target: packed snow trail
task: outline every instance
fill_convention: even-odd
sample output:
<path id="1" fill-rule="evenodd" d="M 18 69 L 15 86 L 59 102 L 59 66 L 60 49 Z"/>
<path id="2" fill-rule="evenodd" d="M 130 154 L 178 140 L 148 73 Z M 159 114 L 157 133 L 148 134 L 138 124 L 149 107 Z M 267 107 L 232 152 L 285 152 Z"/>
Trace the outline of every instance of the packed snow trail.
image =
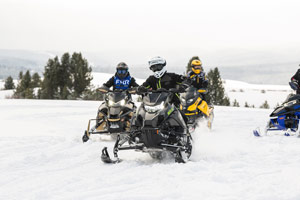
<path id="1" fill-rule="evenodd" d="M 20 100 L 0 100 L 0 199 L 103 199 L 107 200 L 116 199 L 120 200 L 124 199 L 164 199 L 241 200 L 300 200 L 300 138 L 277 136 L 259 138 L 252 136 L 252 130 L 258 126 L 263 127 L 271 110 L 225 107 L 215 107 L 215 118 L 212 131 L 208 131 L 207 128 L 198 128 L 194 134 L 194 149 L 190 162 L 185 164 L 174 163 L 173 159 L 167 159 L 160 162 L 152 159 L 147 154 L 133 151 L 123 151 L 118 154 L 124 161 L 118 164 L 110 165 L 102 163 L 100 159 L 101 149 L 107 145 L 111 152 L 114 142 L 103 136 L 101 141 L 97 135 L 92 135 L 91 141 L 83 144 L 81 138 L 89 119 L 95 117 L 99 102 L 93 101 Z"/>

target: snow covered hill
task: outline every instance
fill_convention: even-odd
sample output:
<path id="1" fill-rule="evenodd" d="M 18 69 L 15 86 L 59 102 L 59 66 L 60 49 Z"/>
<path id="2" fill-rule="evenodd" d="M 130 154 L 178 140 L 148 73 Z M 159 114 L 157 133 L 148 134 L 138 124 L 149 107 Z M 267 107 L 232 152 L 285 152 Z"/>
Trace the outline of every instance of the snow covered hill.
<path id="1" fill-rule="evenodd" d="M 132 151 L 120 152 L 119 156 L 125 160 L 117 165 L 108 165 L 100 162 L 100 150 L 107 145 L 110 151 L 115 142 L 107 140 L 100 140 L 99 136 L 93 135 L 91 140 L 83 145 L 81 137 L 87 125 L 88 119 L 95 117 L 96 110 L 100 102 L 94 101 L 21 100 L 0 100 L 0 156 L 1 160 L 0 171 L 0 199 L 103 199 L 107 200 L 138 199 L 164 199 L 241 200 L 296 200 L 300 199 L 300 140 L 296 138 L 275 136 L 271 137 L 259 138 L 254 137 L 251 132 L 255 127 L 264 125 L 271 110 L 227 107 L 215 107 L 215 119 L 212 131 L 202 128 L 197 129 L 194 135 L 194 151 L 190 162 L 185 164 L 174 163 L 171 159 L 160 162 L 153 160 L 146 154 Z"/>
<path id="2" fill-rule="evenodd" d="M 251 106 L 253 105 L 257 108 L 261 106 L 266 100 L 270 106 L 270 108 L 274 108 L 277 104 L 281 104 L 287 97 L 289 94 L 293 93 L 293 91 L 288 84 L 287 82 L 287 85 L 268 85 L 250 84 L 245 82 L 230 80 L 225 80 L 225 84 L 224 85 L 226 94 L 227 94 L 231 101 L 232 102 L 236 99 L 239 103 L 241 107 L 245 107 L 244 106 L 246 102 Z"/>

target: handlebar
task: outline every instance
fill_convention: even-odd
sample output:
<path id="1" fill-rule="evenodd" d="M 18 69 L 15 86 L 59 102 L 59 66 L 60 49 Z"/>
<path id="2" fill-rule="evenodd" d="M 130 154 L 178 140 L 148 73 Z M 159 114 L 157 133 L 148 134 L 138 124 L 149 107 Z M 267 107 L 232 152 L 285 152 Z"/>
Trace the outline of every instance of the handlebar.
<path id="1" fill-rule="evenodd" d="M 99 88 L 98 91 L 102 93 L 115 92 L 126 92 L 130 94 L 138 94 L 142 95 L 140 94 L 153 93 L 159 93 L 163 92 L 170 93 L 181 93 L 185 92 L 185 91 L 174 88 L 168 89 L 162 88 L 156 89 L 158 90 L 153 90 L 145 88 L 144 87 L 145 91 L 138 91 L 138 88 L 136 87 L 134 88 L 130 88 L 126 90 L 112 90 L 104 88 Z"/>
<path id="2" fill-rule="evenodd" d="M 102 93 L 115 92 L 126 92 L 130 93 L 130 89 L 124 90 L 119 89 L 111 90 L 112 89 L 99 88 L 98 91 Z"/>
<path id="3" fill-rule="evenodd" d="M 137 94 L 141 94 L 154 93 L 163 93 L 161 92 L 170 93 L 183 93 L 184 91 L 173 88 L 170 89 L 160 88 L 156 90 L 147 89 L 144 91 L 137 91 Z"/>

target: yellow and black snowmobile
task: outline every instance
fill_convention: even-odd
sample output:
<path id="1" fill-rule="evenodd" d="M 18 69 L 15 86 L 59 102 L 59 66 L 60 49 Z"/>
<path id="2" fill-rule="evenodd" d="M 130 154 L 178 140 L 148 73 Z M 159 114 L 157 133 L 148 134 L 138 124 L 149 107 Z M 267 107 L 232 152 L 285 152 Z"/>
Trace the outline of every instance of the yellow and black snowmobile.
<path id="1" fill-rule="evenodd" d="M 190 132 L 193 132 L 196 127 L 198 123 L 201 119 L 207 119 L 207 125 L 209 129 L 211 129 L 214 116 L 213 109 L 214 111 L 214 107 L 207 104 L 207 103 L 203 98 L 203 94 L 207 93 L 208 92 L 204 89 L 198 89 L 194 87 L 189 87 L 186 91 L 186 92 L 181 94 L 180 97 L 181 102 L 180 109 L 183 113 L 184 113 L 188 120 L 187 122 Z"/>
<path id="2" fill-rule="evenodd" d="M 127 91 L 119 91 L 103 90 L 99 90 L 103 93 L 105 93 L 104 102 L 99 106 L 97 115 L 95 119 L 91 119 L 89 120 L 87 129 L 84 133 L 82 139 L 84 143 L 89 140 L 91 134 L 106 134 L 110 135 L 115 138 L 119 134 L 127 134 L 130 129 L 130 122 L 133 115 L 135 111 L 136 107 L 132 101 L 131 96 Z"/>

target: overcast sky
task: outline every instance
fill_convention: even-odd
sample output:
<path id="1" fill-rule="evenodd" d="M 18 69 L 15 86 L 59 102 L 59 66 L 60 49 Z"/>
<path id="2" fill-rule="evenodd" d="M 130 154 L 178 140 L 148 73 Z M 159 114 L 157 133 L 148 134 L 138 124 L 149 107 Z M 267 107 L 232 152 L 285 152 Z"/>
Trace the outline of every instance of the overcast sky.
<path id="1" fill-rule="evenodd" d="M 291 55 L 294 61 L 300 51 L 300 0 L 294 0 L 189 0 L 179 1 L 173 0 L 40 0 L 0 0 L 0 49 L 23 49 L 34 50 L 95 52 L 105 59 L 121 60 L 134 63 L 140 63 L 153 56 L 160 55 L 174 61 L 188 58 L 194 55 L 198 55 L 208 62 L 213 63 L 213 56 L 220 60 L 222 56 L 229 56 L 228 60 L 236 61 L 235 53 L 227 53 L 232 51 L 249 52 L 262 51 L 273 52 L 274 58 L 279 60 L 282 55 Z"/>

